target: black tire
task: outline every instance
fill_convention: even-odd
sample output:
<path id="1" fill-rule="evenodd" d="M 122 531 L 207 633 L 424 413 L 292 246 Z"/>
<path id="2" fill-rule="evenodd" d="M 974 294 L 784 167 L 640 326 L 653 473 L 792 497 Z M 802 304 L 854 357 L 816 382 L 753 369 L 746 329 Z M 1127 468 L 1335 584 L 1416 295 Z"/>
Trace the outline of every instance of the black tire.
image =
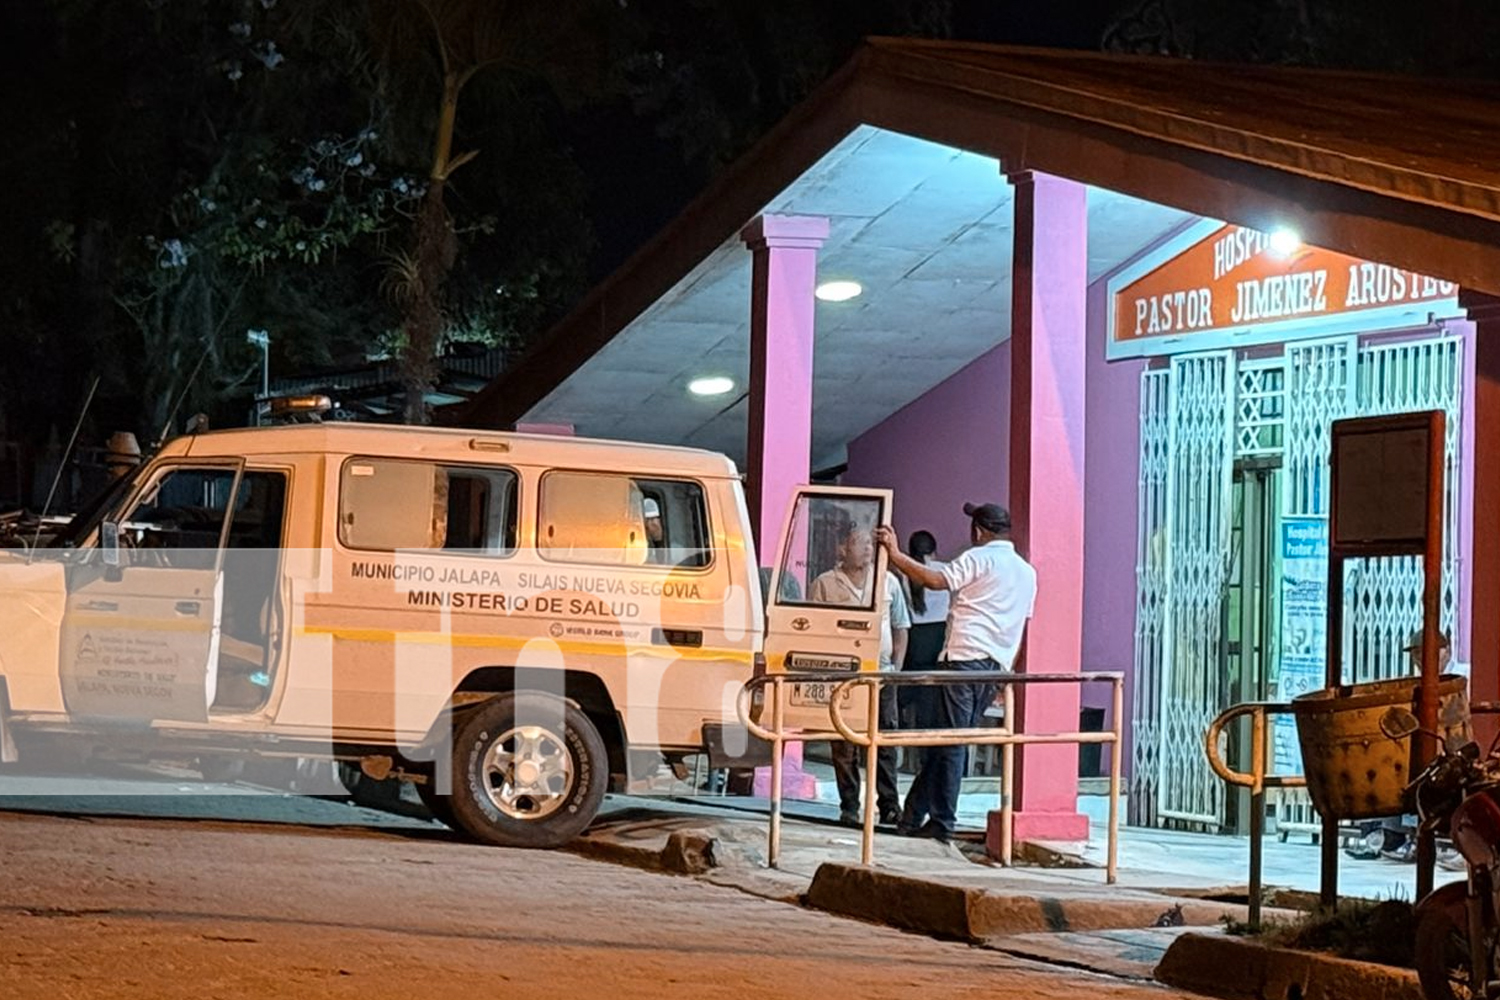
<path id="1" fill-rule="evenodd" d="M 558 697 L 536 692 L 518 692 L 497 697 L 464 714 L 455 724 L 454 743 L 453 792 L 449 804 L 456 827 L 483 842 L 504 847 L 553 848 L 569 843 L 591 823 L 602 803 L 609 781 L 607 752 L 597 729 L 578 708 Z"/>
<path id="2" fill-rule="evenodd" d="M 1414 959 L 1424 997 L 1428 1000 L 1469 1000 L 1473 995 L 1471 988 L 1467 936 L 1467 916 L 1460 896 L 1457 905 L 1435 906 L 1419 911 L 1414 937 Z M 1463 888 L 1456 884 L 1451 888 Z"/>

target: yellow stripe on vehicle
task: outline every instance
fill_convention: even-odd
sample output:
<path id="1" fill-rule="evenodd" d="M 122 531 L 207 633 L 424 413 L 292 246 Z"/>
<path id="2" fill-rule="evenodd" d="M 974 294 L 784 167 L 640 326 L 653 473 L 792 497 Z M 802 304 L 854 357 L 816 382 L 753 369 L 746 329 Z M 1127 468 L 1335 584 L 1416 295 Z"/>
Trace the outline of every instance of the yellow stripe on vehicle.
<path id="1" fill-rule="evenodd" d="M 519 650 L 534 642 L 549 642 L 564 654 L 618 656 L 623 648 L 627 654 L 651 654 L 685 660 L 752 663 L 754 654 L 746 650 L 723 648 L 681 648 L 662 644 L 581 642 L 576 640 L 558 640 L 549 636 L 519 637 L 475 634 L 420 632 L 401 632 L 385 629 L 356 629 L 332 627 L 304 626 L 294 630 L 297 636 L 329 636 L 342 641 L 382 644 L 409 643 L 469 648 L 490 648 Z"/>

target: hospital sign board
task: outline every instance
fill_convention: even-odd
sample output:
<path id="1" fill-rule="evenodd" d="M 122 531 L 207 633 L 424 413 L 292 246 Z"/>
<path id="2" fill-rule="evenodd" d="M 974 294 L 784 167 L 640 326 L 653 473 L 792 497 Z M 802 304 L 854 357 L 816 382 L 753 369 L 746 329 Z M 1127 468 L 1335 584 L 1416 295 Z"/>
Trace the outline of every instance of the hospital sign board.
<path id="1" fill-rule="evenodd" d="M 1455 315 L 1457 285 L 1411 271 L 1302 244 L 1278 251 L 1268 235 L 1246 227 L 1205 220 L 1125 269 L 1108 282 L 1108 358 L 1138 357 L 1268 343 L 1353 332 L 1372 332 L 1429 325 L 1435 316 Z"/>

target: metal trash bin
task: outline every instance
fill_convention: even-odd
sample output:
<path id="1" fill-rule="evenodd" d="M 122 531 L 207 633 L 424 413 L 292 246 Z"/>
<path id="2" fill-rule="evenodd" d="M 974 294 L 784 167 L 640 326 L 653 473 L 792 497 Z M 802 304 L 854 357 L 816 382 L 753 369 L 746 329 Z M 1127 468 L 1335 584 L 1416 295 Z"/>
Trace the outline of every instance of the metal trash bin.
<path id="1" fill-rule="evenodd" d="M 1412 776 L 1412 736 L 1392 740 L 1380 730 L 1380 717 L 1393 706 L 1414 710 L 1421 678 L 1412 677 L 1322 689 L 1295 698 L 1292 703 L 1309 795 L 1321 816 L 1339 819 L 1368 819 L 1404 813 L 1403 793 Z M 1452 747 L 1472 740 L 1465 679 L 1459 675 L 1444 675 L 1439 682 L 1439 731 Z"/>

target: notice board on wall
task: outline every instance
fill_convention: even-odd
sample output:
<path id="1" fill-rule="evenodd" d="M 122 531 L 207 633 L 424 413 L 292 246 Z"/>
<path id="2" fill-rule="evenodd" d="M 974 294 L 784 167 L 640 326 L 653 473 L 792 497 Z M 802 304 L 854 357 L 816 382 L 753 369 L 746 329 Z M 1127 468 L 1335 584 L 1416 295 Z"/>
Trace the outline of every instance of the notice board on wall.
<path id="1" fill-rule="evenodd" d="M 1335 421 L 1332 430 L 1332 546 L 1345 552 L 1394 555 L 1422 553 L 1429 531 L 1429 498 L 1434 475 L 1441 477 L 1443 438 L 1442 413 L 1424 413 Z"/>

